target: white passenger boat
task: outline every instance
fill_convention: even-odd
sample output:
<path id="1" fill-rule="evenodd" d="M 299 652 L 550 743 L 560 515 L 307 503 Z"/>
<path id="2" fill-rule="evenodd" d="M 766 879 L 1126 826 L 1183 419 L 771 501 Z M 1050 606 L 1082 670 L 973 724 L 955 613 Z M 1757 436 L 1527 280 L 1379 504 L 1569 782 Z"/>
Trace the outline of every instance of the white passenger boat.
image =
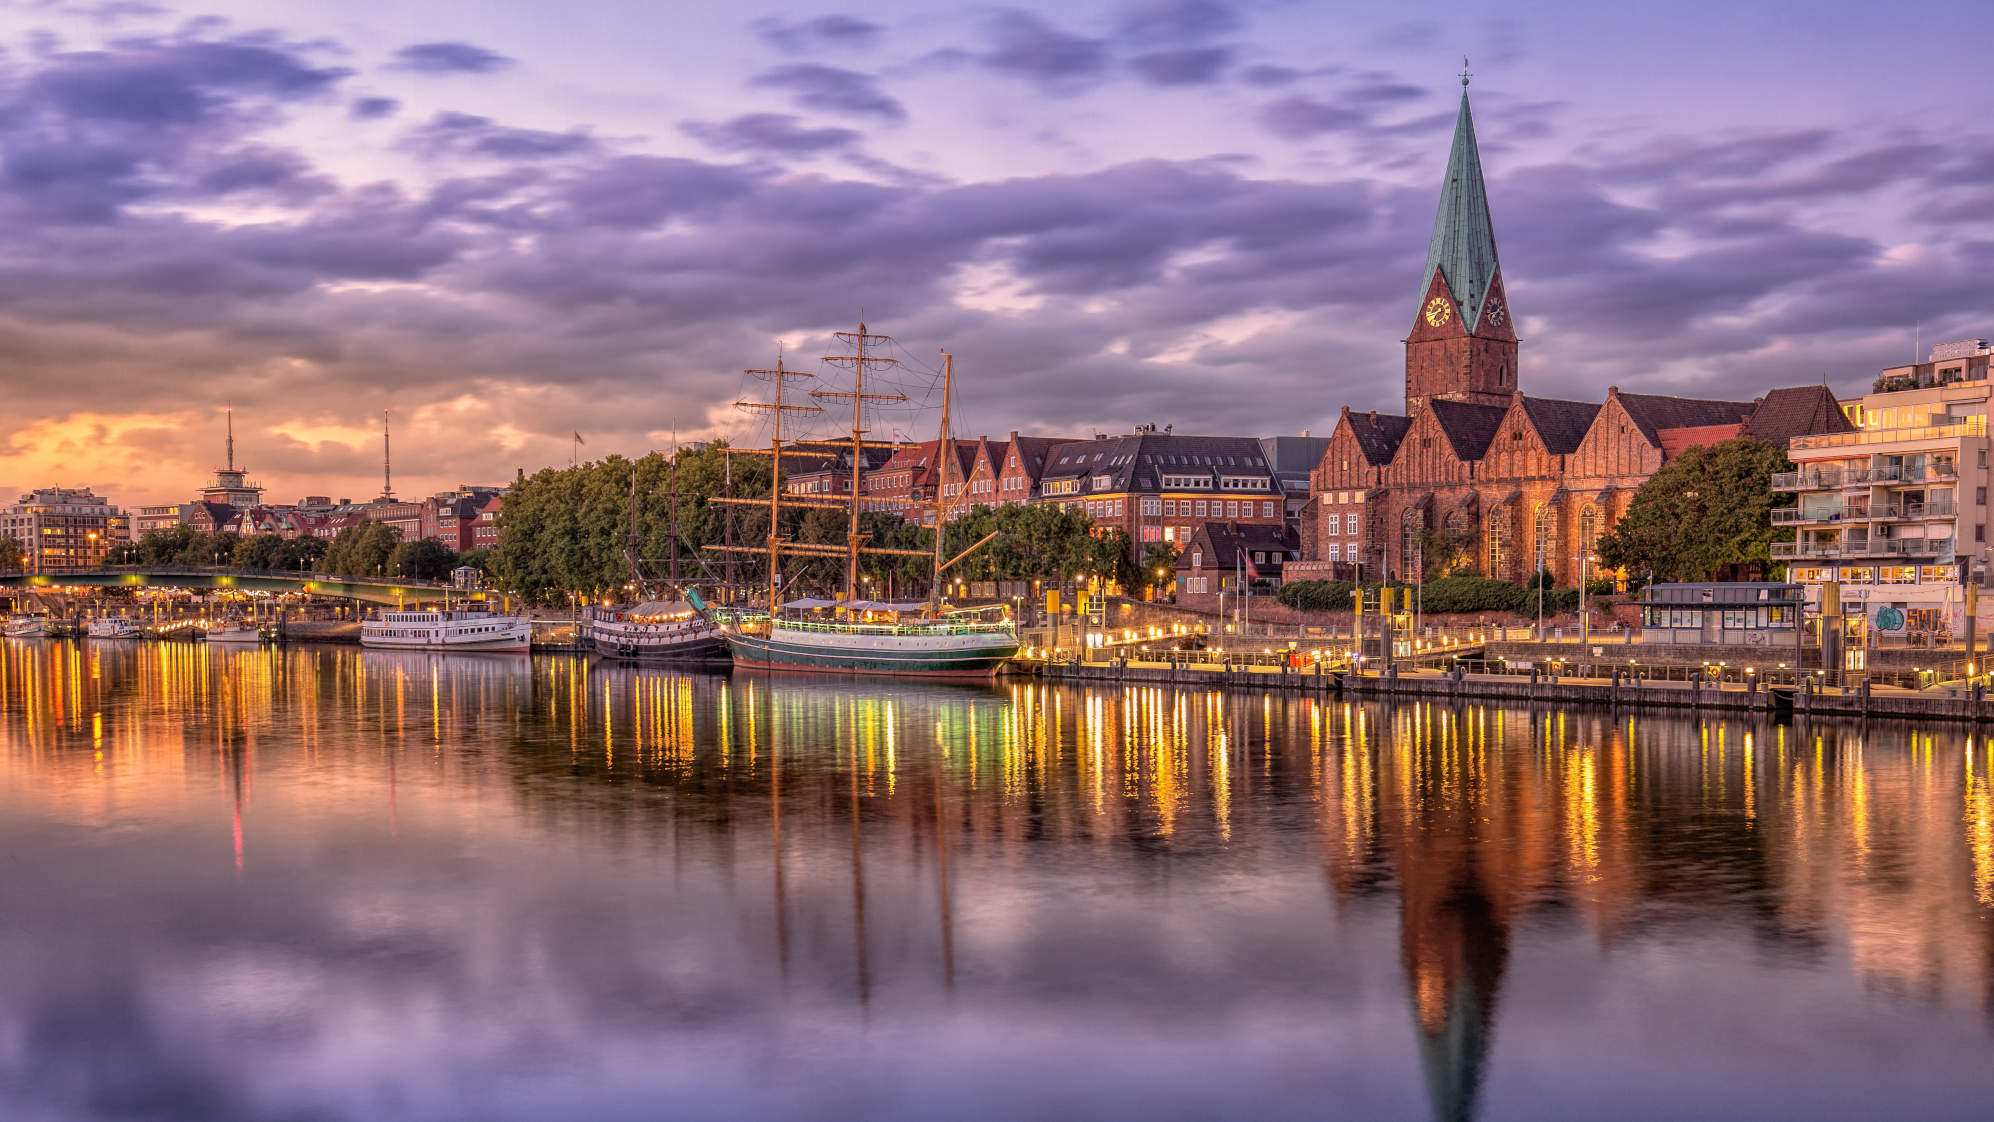
<path id="1" fill-rule="evenodd" d="M 418 610 L 414 611 L 382 611 L 363 622 L 361 644 L 368 648 L 464 652 L 528 653 L 532 626 L 528 619 L 500 615 L 480 610 Z"/>
<path id="2" fill-rule="evenodd" d="M 130 618 L 121 616 L 108 616 L 89 620 L 85 634 L 91 639 L 135 639 L 140 637 L 140 629 L 138 623 Z"/>
<path id="3" fill-rule="evenodd" d="M 17 612 L 7 619 L 3 634 L 8 638 L 44 638 L 49 632 L 46 612 Z"/>
<path id="4" fill-rule="evenodd" d="M 232 618 L 219 622 L 205 631 L 205 640 L 209 643 L 216 643 L 238 645 L 258 645 L 262 640 L 261 630 L 244 620 Z"/>

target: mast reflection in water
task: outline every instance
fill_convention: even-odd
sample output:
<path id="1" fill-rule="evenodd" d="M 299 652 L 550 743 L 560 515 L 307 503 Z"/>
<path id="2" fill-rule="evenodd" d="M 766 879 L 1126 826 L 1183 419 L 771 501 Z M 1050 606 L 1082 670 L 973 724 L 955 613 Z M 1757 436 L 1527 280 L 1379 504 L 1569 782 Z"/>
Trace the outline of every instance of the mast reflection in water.
<path id="1" fill-rule="evenodd" d="M 910 685 L 686 675 L 583 663 L 378 652 L 8 643 L 0 651 L 0 1115 L 12 1119 L 1011 1118 L 1974 1117 L 1994 1098 L 1994 799 L 1986 744 L 1956 730 L 1367 704 L 1241 694 Z"/>

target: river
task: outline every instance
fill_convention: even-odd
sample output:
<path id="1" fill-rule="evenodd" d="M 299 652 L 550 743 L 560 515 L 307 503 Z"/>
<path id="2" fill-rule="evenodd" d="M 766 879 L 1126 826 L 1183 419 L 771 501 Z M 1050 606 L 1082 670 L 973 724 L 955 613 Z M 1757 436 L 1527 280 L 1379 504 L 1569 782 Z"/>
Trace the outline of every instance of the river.
<path id="1" fill-rule="evenodd" d="M 8 641 L 0 653 L 0 1110 L 8 1120 L 1089 1119 L 1986 1118 L 1994 1096 L 1994 804 L 1988 743 L 1959 728 L 1345 702 L 1247 693 L 907 684 L 669 673 L 550 658 Z"/>

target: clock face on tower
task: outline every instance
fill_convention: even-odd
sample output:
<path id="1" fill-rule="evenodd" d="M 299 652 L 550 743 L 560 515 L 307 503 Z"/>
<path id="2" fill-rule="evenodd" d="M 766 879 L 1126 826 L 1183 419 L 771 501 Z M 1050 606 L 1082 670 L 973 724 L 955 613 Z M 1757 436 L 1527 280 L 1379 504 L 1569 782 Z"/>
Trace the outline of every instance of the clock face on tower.
<path id="1" fill-rule="evenodd" d="M 1491 298 L 1487 305 L 1486 318 L 1493 325 L 1500 326 L 1505 320 L 1506 312 L 1499 298 Z"/>
<path id="2" fill-rule="evenodd" d="M 1439 327 L 1447 323 L 1451 317 L 1452 311 L 1449 301 L 1442 297 L 1437 296 L 1428 301 L 1424 310 L 1424 316 L 1427 323 L 1433 327 Z"/>

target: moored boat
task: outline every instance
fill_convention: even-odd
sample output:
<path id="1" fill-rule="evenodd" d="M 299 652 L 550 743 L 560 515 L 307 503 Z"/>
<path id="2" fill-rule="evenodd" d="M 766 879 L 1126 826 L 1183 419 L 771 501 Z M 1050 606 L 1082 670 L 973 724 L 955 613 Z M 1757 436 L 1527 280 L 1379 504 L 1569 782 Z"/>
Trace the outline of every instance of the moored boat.
<path id="1" fill-rule="evenodd" d="M 50 634 L 47 613 L 38 611 L 16 612 L 8 618 L 4 626 L 4 636 L 8 638 L 45 638 Z"/>
<path id="2" fill-rule="evenodd" d="M 1019 651 L 1021 644 L 1009 621 L 982 621 L 968 613 L 934 616 L 924 614 L 926 604 L 890 605 L 862 601 L 831 604 L 803 600 L 784 607 L 791 614 L 801 609 L 815 616 L 743 614 L 729 622 L 724 632 L 736 665 L 744 668 L 801 672 L 928 677 L 990 677 Z"/>
<path id="3" fill-rule="evenodd" d="M 87 625 L 86 634 L 90 639 L 135 639 L 140 637 L 140 629 L 136 621 L 124 616 L 107 616 L 90 620 Z"/>
<path id="4" fill-rule="evenodd" d="M 862 322 L 856 332 L 839 332 L 836 337 L 854 347 L 853 355 L 827 356 L 825 361 L 850 367 L 856 375 L 851 392 L 816 391 L 813 397 L 850 399 L 853 403 L 850 488 L 844 503 L 791 500 L 805 506 L 844 508 L 850 517 L 845 547 L 787 540 L 772 531 L 764 548 L 769 581 L 766 612 L 729 612 L 724 621 L 693 592 L 686 593 L 691 604 L 723 631 L 736 666 L 776 671 L 932 677 L 990 677 L 1022 647 L 1010 620 L 983 618 L 983 610 L 944 611 L 941 596 L 945 571 L 996 536 L 994 532 L 945 561 L 943 543 L 950 510 L 936 506 L 930 550 L 870 547 L 861 524 L 864 412 L 867 401 L 905 401 L 900 394 L 867 394 L 865 379 L 871 364 L 893 364 L 896 360 L 867 353 L 890 339 L 870 333 Z M 929 596 L 924 602 L 888 603 L 859 599 L 861 555 L 923 557 L 930 562 Z M 846 561 L 844 600 L 780 600 L 782 554 L 841 558 Z M 784 455 L 783 420 L 788 411 L 819 412 L 819 408 L 784 403 L 785 379 L 811 375 L 788 370 L 779 360 L 775 369 L 748 372 L 773 378 L 774 401 L 739 404 L 772 414 L 773 433 L 768 454 L 779 470 Z M 939 448 L 943 456 L 953 455 L 949 426 L 953 361 L 944 351 Z M 773 481 L 766 501 L 769 527 L 781 526 L 782 486 Z M 748 551 L 728 544 L 724 551 Z M 728 498 L 720 502 L 761 502 Z"/>
<path id="5" fill-rule="evenodd" d="M 205 631 L 205 641 L 211 643 L 250 645 L 257 644 L 263 640 L 260 629 L 243 620 L 232 618 L 224 620 Z"/>
<path id="6" fill-rule="evenodd" d="M 526 653 L 530 650 L 531 621 L 480 610 L 410 610 L 380 612 L 363 622 L 360 642 L 363 647 L 453 652 Z"/>
<path id="7" fill-rule="evenodd" d="M 588 647 L 601 657 L 621 661 L 724 666 L 730 661 L 728 641 L 718 626 L 685 601 L 649 601 L 626 608 L 597 608 L 584 620 L 583 633 Z"/>

